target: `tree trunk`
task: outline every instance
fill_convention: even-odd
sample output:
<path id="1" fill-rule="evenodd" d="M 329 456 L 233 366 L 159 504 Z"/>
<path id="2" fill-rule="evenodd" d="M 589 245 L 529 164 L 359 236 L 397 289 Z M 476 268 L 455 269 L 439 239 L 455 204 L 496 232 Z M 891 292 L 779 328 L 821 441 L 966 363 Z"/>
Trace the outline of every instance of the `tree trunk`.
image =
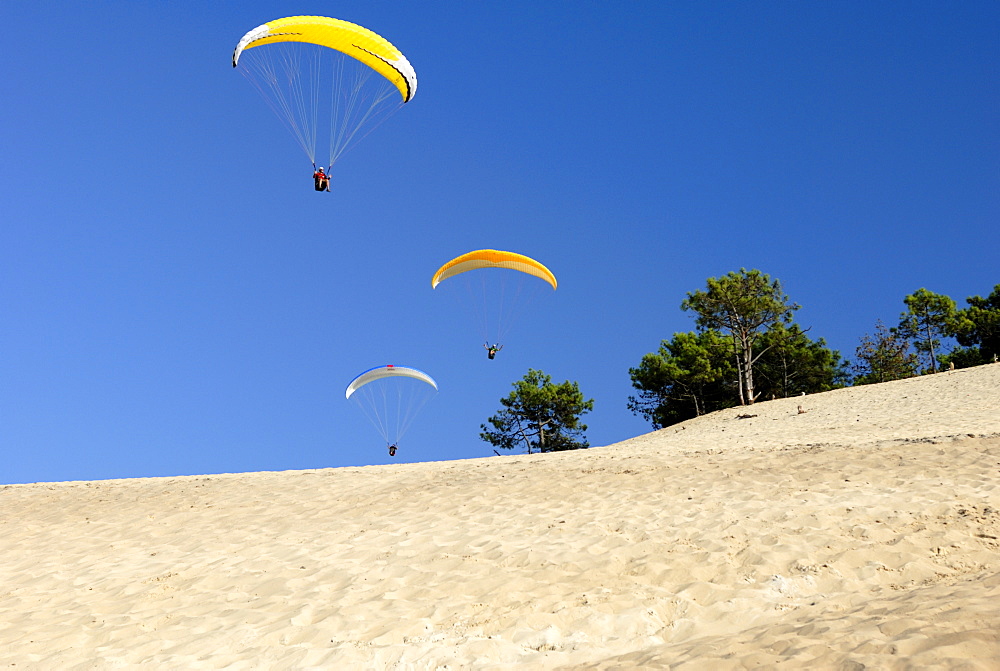
<path id="1" fill-rule="evenodd" d="M 744 389 L 744 377 L 742 357 L 738 347 L 735 334 L 733 334 L 734 354 L 737 372 L 737 378 L 739 398 L 739 402 L 741 406 L 746 405 Z"/>
<path id="2" fill-rule="evenodd" d="M 753 358 L 752 342 L 746 336 L 742 336 L 742 345 L 744 361 L 743 367 L 744 383 L 744 387 L 747 401 L 747 405 L 753 404 L 756 399 L 754 392 L 754 385 L 752 372 Z"/>
<path id="3" fill-rule="evenodd" d="M 925 318 L 926 328 L 926 333 L 929 357 L 930 357 L 930 365 L 932 373 L 936 373 L 936 360 L 933 342 L 933 335 L 930 320 L 929 318 Z"/>

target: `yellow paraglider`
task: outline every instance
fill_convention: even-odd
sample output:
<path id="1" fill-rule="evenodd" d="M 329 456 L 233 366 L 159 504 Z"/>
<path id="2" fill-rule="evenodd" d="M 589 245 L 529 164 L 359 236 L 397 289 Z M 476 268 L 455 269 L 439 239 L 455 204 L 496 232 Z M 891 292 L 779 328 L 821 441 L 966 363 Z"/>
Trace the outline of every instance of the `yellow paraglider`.
<path id="1" fill-rule="evenodd" d="M 436 288 L 441 281 L 467 271 L 486 268 L 501 268 L 520 271 L 544 280 L 550 284 L 553 289 L 557 289 L 557 280 L 550 270 L 539 262 L 529 257 L 517 253 L 490 249 L 472 251 L 462 255 L 446 263 L 437 271 L 432 279 L 432 288 Z"/>
<path id="2" fill-rule="evenodd" d="M 287 126 L 315 167 L 318 149 L 329 139 L 328 166 L 332 166 L 340 155 L 413 97 L 417 87 L 416 73 L 407 58 L 389 41 L 364 27 L 342 20 L 319 16 L 293 16 L 267 22 L 247 32 L 238 42 L 233 52 L 232 63 L 252 83 L 275 113 Z M 321 168 L 326 154 L 321 152 Z"/>
<path id="3" fill-rule="evenodd" d="M 491 249 L 484 249 L 466 253 L 447 262 L 436 271 L 431 280 L 432 288 L 436 288 L 445 280 L 461 275 L 465 276 L 468 302 L 475 316 L 488 358 L 492 360 L 503 347 L 500 343 L 534 293 L 543 285 L 531 278 L 538 278 L 556 290 L 558 284 L 555 276 L 546 266 L 534 259 L 518 253 Z"/>
<path id="4" fill-rule="evenodd" d="M 309 43 L 338 50 L 366 64 L 394 84 L 402 96 L 403 102 L 411 100 L 416 90 L 417 83 L 414 69 L 402 53 L 387 40 L 375 33 L 358 25 L 346 21 L 320 16 L 295 16 L 275 20 L 261 25 L 245 34 L 235 48 L 233 56 L 233 68 L 237 67 L 240 57 L 244 50 L 263 45 L 291 41 Z"/>

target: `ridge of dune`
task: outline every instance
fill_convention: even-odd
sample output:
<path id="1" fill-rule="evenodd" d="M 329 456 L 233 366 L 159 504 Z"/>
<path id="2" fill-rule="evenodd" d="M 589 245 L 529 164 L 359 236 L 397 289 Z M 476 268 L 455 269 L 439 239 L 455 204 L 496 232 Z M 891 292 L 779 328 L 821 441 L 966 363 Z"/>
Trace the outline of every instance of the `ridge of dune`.
<path id="1" fill-rule="evenodd" d="M 641 447 L 653 443 L 663 449 L 702 450 L 709 441 L 714 449 L 730 449 L 742 447 L 765 448 L 835 443 L 857 445 L 894 440 L 911 441 L 950 436 L 991 434 L 997 432 L 996 414 L 1000 405 L 1000 365 L 988 365 L 878 384 L 849 387 L 811 395 L 780 399 L 726 409 L 618 443 L 617 447 Z"/>
<path id="2" fill-rule="evenodd" d="M 99 669 L 128 667 L 210 669 L 396 668 L 400 669 L 609 668 L 908 668 L 997 668 L 1000 647 L 1000 364 L 723 410 L 607 447 L 562 453 L 371 467 L 0 486 L 0 661 L 18 668 Z"/>

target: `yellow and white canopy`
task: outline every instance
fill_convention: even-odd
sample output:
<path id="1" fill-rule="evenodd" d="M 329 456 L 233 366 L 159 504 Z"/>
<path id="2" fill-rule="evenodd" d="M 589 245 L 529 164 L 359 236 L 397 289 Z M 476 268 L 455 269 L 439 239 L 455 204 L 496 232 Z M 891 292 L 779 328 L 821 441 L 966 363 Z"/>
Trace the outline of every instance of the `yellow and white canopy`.
<path id="1" fill-rule="evenodd" d="M 290 41 L 310 43 L 337 50 L 369 66 L 395 85 L 402 96 L 404 103 L 412 99 L 417 87 L 416 74 L 411 64 L 396 47 L 378 34 L 350 22 L 321 16 L 295 16 L 271 21 L 255 28 L 242 37 L 233 53 L 233 68 L 237 67 L 240 56 L 244 50 L 273 43 Z"/>
<path id="2" fill-rule="evenodd" d="M 541 279 L 550 284 L 553 289 L 557 289 L 557 280 L 551 271 L 538 261 L 518 253 L 489 249 L 471 251 L 445 263 L 434 275 L 432 279 L 432 288 L 436 288 L 440 282 L 454 276 L 471 270 L 487 268 L 503 268 L 523 272 Z"/>

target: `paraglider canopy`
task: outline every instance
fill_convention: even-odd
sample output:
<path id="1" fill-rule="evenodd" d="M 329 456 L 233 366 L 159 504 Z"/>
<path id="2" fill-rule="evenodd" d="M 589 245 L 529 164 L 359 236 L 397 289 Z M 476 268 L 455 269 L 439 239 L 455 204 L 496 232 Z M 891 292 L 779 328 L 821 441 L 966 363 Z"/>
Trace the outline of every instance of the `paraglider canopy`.
<path id="1" fill-rule="evenodd" d="M 252 29 L 241 38 L 233 51 L 232 64 L 245 76 L 292 134 L 312 163 L 328 165 L 328 173 L 341 155 L 413 98 L 417 85 L 416 74 L 408 59 L 389 41 L 368 29 L 346 21 L 322 16 L 294 16 L 274 20 Z"/>
<path id="2" fill-rule="evenodd" d="M 519 253 L 493 249 L 480 249 L 459 256 L 443 264 L 433 275 L 431 283 L 435 289 L 444 281 L 459 275 L 461 279 L 448 281 L 448 287 L 455 281 L 459 288 L 464 288 L 465 307 L 474 315 L 474 321 L 478 327 L 481 342 L 485 341 L 490 360 L 494 358 L 497 351 L 514 323 L 528 303 L 548 285 L 555 291 L 558 284 L 555 276 L 546 266 L 534 259 Z M 445 288 L 444 293 L 455 293 L 453 289 Z M 490 343 L 496 343 L 495 350 L 490 351 Z M 538 282 L 535 278 L 542 280 L 545 284 Z M 464 296 L 459 290 L 458 297 Z"/>
<path id="3" fill-rule="evenodd" d="M 342 20 L 319 16 L 293 16 L 268 22 L 257 27 L 247 33 L 241 38 L 234 51 L 232 60 L 234 68 L 238 66 L 239 58 L 244 50 L 267 44 L 291 41 L 309 43 L 338 50 L 364 63 L 393 83 L 399 90 L 404 102 L 410 101 L 415 93 L 417 84 L 415 71 L 403 54 L 387 40 L 375 33 L 358 25 Z"/>
<path id="4" fill-rule="evenodd" d="M 551 285 L 553 289 L 557 289 L 557 280 L 550 270 L 538 261 L 524 255 L 512 252 L 489 249 L 471 251 L 445 263 L 434 275 L 432 279 L 432 288 L 436 288 L 441 281 L 454 276 L 471 270 L 487 268 L 503 268 L 522 272 L 542 279 Z"/>
<path id="5" fill-rule="evenodd" d="M 426 373 L 413 368 L 397 366 L 391 365 L 378 366 L 365 371 L 352 380 L 346 390 L 346 398 L 349 399 L 360 388 L 372 382 L 389 377 L 406 377 L 422 381 L 430 385 L 436 390 L 438 389 L 436 382 Z"/>
<path id="6" fill-rule="evenodd" d="M 366 370 L 354 378 L 347 387 L 345 394 L 346 398 L 356 403 L 385 441 L 392 457 L 399 442 L 420 410 L 437 392 L 437 384 L 427 373 L 410 367 L 390 365 L 383 365 Z"/>

